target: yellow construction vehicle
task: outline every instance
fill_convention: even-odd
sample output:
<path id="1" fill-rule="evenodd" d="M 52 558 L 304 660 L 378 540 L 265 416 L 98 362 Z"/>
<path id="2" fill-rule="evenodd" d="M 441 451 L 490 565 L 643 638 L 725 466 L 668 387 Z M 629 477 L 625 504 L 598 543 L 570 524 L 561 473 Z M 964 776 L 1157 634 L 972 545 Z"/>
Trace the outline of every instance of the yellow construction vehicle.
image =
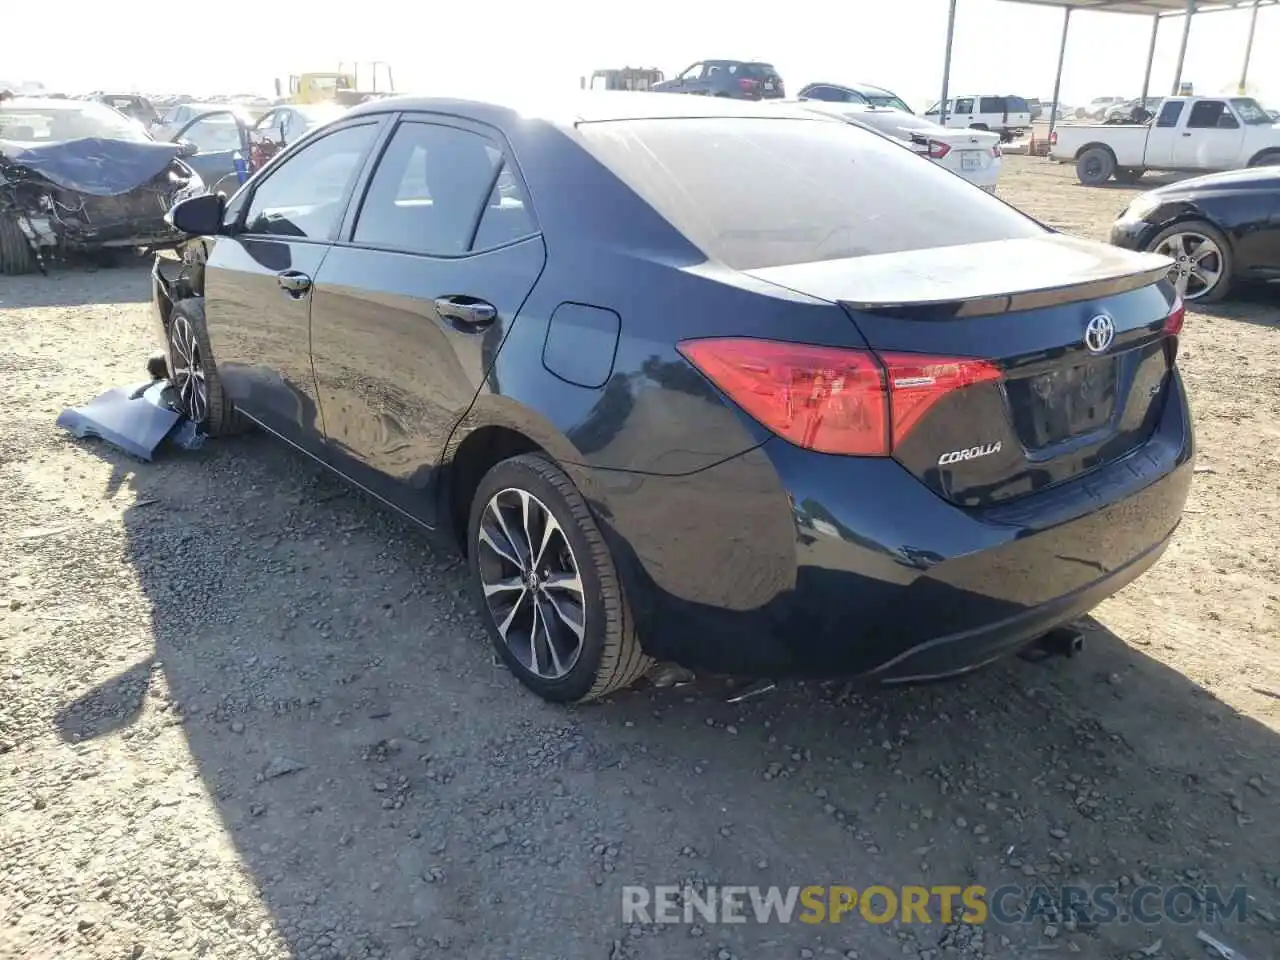
<path id="1" fill-rule="evenodd" d="M 352 63 L 349 70 L 346 64 L 340 63 L 337 72 L 311 72 L 289 76 L 287 102 L 299 104 L 336 103 L 343 105 L 353 105 L 375 97 L 387 96 L 395 92 L 390 67 L 386 62 L 375 61 L 362 65 L 369 68 L 370 89 L 362 90 L 359 83 L 362 63 Z M 277 98 L 285 99 L 284 85 L 278 78 L 275 83 Z M 380 72 L 385 80 L 382 89 L 378 89 Z"/>

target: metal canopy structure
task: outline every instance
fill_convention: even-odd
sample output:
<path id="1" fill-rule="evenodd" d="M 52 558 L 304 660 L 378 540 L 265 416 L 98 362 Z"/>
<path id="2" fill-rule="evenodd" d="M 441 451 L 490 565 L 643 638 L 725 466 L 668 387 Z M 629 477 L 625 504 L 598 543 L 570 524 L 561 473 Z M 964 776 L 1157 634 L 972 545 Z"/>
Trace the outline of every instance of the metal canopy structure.
<path id="1" fill-rule="evenodd" d="M 1059 8 L 1064 12 L 1049 124 L 1050 134 L 1056 124 L 1061 81 L 1071 16 L 1075 10 L 1151 17 L 1152 28 L 1141 96 L 1144 100 L 1148 96 L 1159 25 L 1162 20 L 1182 16 L 1184 21 L 1171 95 L 1178 95 L 1192 19 L 1194 15 L 1235 10 L 1251 10 L 1252 14 L 1239 85 L 1242 92 L 1245 87 L 1259 8 L 1280 5 L 1280 0 L 1002 0 L 1008 2 Z M 945 126 L 957 0 L 950 0 L 941 98 L 939 104 L 939 122 Z"/>

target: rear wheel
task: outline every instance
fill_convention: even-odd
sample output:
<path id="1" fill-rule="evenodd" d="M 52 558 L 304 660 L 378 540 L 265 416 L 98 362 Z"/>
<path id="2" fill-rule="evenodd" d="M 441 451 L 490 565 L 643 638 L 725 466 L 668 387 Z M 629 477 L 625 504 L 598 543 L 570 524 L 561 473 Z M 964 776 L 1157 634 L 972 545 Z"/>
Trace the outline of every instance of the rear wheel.
<path id="1" fill-rule="evenodd" d="M 171 363 L 171 379 L 178 396 L 179 409 L 208 435 L 215 437 L 243 432 L 246 425 L 227 399 L 221 383 L 207 334 L 203 304 L 200 300 L 188 299 L 175 303 L 169 319 L 168 334 Z"/>
<path id="2" fill-rule="evenodd" d="M 1083 152 L 1076 161 L 1076 170 L 1079 181 L 1083 184 L 1093 186 L 1100 185 L 1108 181 L 1116 171 L 1116 160 L 1114 156 L 1108 149 L 1101 147 L 1093 147 Z"/>
<path id="3" fill-rule="evenodd" d="M 16 221 L 7 215 L 0 215 L 0 275 L 15 275 L 32 273 L 37 269 L 38 263 L 35 252 Z"/>
<path id="4" fill-rule="evenodd" d="M 469 563 L 474 587 L 498 655 L 522 683 L 545 700 L 564 703 L 594 700 L 632 684 L 653 664 L 642 651 L 629 608 L 607 546 L 581 494 L 561 469 L 540 455 L 526 454 L 497 463 L 483 478 L 473 497 L 468 531 Z"/>
<path id="5" fill-rule="evenodd" d="M 1185 301 L 1207 303 L 1219 301 L 1227 296 L 1232 286 L 1233 255 L 1228 241 L 1224 235 L 1209 223 L 1201 221 L 1188 221 L 1171 226 L 1160 232 L 1148 245 L 1148 250 L 1172 258 L 1175 262 L 1169 274 Z"/>

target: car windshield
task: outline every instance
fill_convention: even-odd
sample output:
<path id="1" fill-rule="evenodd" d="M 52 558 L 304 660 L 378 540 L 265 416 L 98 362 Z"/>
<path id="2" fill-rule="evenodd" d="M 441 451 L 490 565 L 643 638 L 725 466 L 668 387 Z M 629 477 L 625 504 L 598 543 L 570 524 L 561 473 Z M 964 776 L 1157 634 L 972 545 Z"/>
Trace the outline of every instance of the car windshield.
<path id="1" fill-rule="evenodd" d="M 936 164 L 925 162 L 889 139 L 851 124 L 819 119 L 753 117 L 654 119 L 584 123 L 577 127 L 588 149 L 708 257 L 741 270 L 1042 235 L 1044 227 Z"/>
<path id="2" fill-rule="evenodd" d="M 0 106 L 0 138 L 31 142 L 57 142 L 90 137 L 142 141 L 150 139 L 138 123 L 103 105 L 91 102 L 60 103 L 51 106 L 37 105 L 26 106 L 18 102 L 11 101 Z"/>
<path id="3" fill-rule="evenodd" d="M 1232 98 L 1230 102 L 1243 123 L 1250 125 L 1270 125 L 1275 122 L 1271 115 L 1254 98 Z"/>

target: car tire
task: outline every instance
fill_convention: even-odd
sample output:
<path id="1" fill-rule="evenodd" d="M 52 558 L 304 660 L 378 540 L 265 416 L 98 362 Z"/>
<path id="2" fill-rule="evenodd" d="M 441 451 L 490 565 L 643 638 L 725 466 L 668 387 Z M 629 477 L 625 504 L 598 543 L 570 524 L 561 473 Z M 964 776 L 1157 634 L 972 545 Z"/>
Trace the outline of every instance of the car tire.
<path id="1" fill-rule="evenodd" d="M 1259 154 L 1252 159 L 1248 165 L 1250 167 L 1255 167 L 1280 165 L 1280 150 L 1267 150 Z"/>
<path id="2" fill-rule="evenodd" d="M 468 558 L 473 588 L 497 654 L 524 686 L 551 703 L 575 703 L 595 700 L 633 684 L 654 662 L 641 649 L 632 614 L 606 543 L 583 496 L 560 468 L 540 454 L 525 454 L 499 462 L 482 479 L 473 497 L 468 527 Z M 539 563 L 529 564 L 531 552 Z"/>
<path id="3" fill-rule="evenodd" d="M 1113 176 L 1118 184 L 1130 185 L 1135 184 L 1146 172 L 1145 168 L 1135 168 L 1127 167 L 1117 169 Z"/>
<path id="4" fill-rule="evenodd" d="M 174 304 L 167 325 L 168 349 L 170 360 L 169 376 L 177 394 L 179 411 L 190 419 L 207 435 L 213 437 L 233 435 L 247 430 L 247 422 L 239 415 L 225 395 L 207 333 L 203 302 L 198 299 L 184 299 Z"/>
<path id="5" fill-rule="evenodd" d="M 1108 181 L 1116 171 L 1116 160 L 1113 154 L 1108 149 L 1101 147 L 1093 147 L 1083 152 L 1076 161 L 1076 170 L 1078 179 L 1083 185 L 1098 186 Z"/>
<path id="6" fill-rule="evenodd" d="M 35 272 L 38 267 L 38 261 L 29 241 L 15 220 L 7 215 L 0 215 L 0 275 L 20 275 Z"/>
<path id="7" fill-rule="evenodd" d="M 1199 304 L 1214 303 L 1227 297 L 1233 286 L 1234 257 L 1229 241 L 1216 227 L 1206 221 L 1192 220 L 1178 223 L 1164 229 L 1154 236 L 1145 248 L 1150 252 L 1156 252 L 1172 238 L 1181 235 L 1199 236 L 1212 243 L 1217 249 L 1220 261 L 1219 278 L 1206 292 L 1185 298 L 1186 302 Z M 1184 291 L 1179 285 L 1179 293 Z"/>

